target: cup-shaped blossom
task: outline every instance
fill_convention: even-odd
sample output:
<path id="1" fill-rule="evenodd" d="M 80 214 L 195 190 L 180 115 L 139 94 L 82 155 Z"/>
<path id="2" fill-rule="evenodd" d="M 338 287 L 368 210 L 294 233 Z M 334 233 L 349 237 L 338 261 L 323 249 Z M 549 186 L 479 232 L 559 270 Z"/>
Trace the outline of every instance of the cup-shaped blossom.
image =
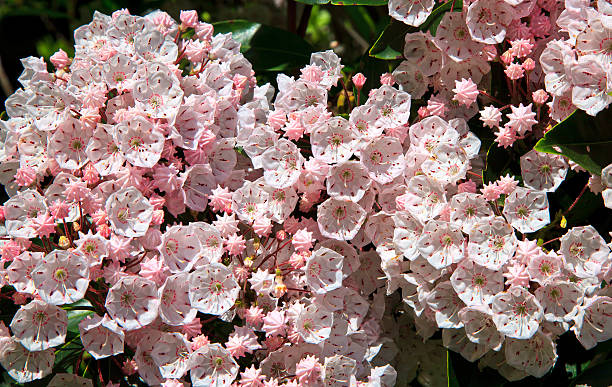
<path id="1" fill-rule="evenodd" d="M 536 289 L 535 294 L 536 298 L 543 307 L 544 317 L 547 321 L 558 322 L 570 321 L 577 310 L 578 305 L 582 304 L 584 294 L 577 284 L 570 282 L 563 282 L 560 281 L 548 283 Z"/>
<path id="2" fill-rule="evenodd" d="M 464 13 L 446 12 L 442 18 L 435 35 L 434 44 L 454 61 L 460 62 L 471 58 L 477 55 L 481 50 L 484 44 L 474 41 L 471 37 L 466 22 Z"/>
<path id="3" fill-rule="evenodd" d="M 240 287 L 235 279 L 231 269 L 220 263 L 211 263 L 211 264 L 203 266 L 190 274 L 189 283 L 189 297 L 192 307 L 203 313 L 217 315 L 221 315 L 233 307 L 240 291 Z"/>
<path id="4" fill-rule="evenodd" d="M 304 160 L 297 146 L 292 142 L 285 139 L 276 141 L 275 145 L 264 152 L 261 157 L 264 170 L 264 178 L 266 183 L 270 186 L 279 189 L 286 188 L 294 185 L 298 180 L 300 176 Z"/>
<path id="5" fill-rule="evenodd" d="M 523 287 L 515 286 L 506 291 L 499 293 L 493 297 L 492 302 L 493 320 L 498 330 L 505 335 L 511 338 L 522 339 L 528 339 L 535 335 L 538 330 L 541 321 L 543 317 L 543 311 L 542 307 L 533 294 Z"/>
<path id="6" fill-rule="evenodd" d="M 493 296 L 500 292 L 504 289 L 504 279 L 503 274 L 499 271 L 492 270 L 474 263 L 471 259 L 464 259 L 458 266 L 451 276 L 450 281 L 459 297 L 463 301 L 469 306 L 476 305 L 486 305 L 491 303 Z"/>
<path id="7" fill-rule="evenodd" d="M 459 225 L 464 233 L 469 233 L 475 223 L 479 221 L 481 218 L 493 215 L 493 212 L 490 206 L 484 197 L 479 194 L 467 192 L 462 192 L 453 196 L 450 203 L 451 216 L 450 221 L 455 225 Z"/>
<path id="8" fill-rule="evenodd" d="M 557 358 L 556 346 L 550 335 L 544 333 L 540 330 L 533 336 L 527 340 L 508 338 L 506 341 L 505 350 L 506 360 L 508 364 L 531 375 L 539 378 L 543 376 L 553 367 L 556 362 Z"/>
<path id="9" fill-rule="evenodd" d="M 367 169 L 371 179 L 381 184 L 385 184 L 390 182 L 397 177 L 404 173 L 405 165 L 405 160 L 402 145 L 398 138 L 385 136 L 373 140 L 362 149 L 360 153 L 360 158 L 361 162 Z"/>
<path id="10" fill-rule="evenodd" d="M 194 387 L 214 386 L 221 387 L 228 387 L 238 375 L 239 367 L 228 350 L 224 348 L 219 344 L 209 344 L 193 352 L 190 358 L 191 381 Z"/>
<path id="11" fill-rule="evenodd" d="M 18 310 L 11 321 L 10 327 L 16 340 L 20 342 L 24 347 L 30 351 L 42 351 L 63 344 L 66 337 L 68 320 L 66 311 L 54 305 L 48 304 L 40 300 L 34 300 L 29 303 Z"/>
<path id="12" fill-rule="evenodd" d="M 393 241 L 395 244 L 396 249 L 402 252 L 405 258 L 412 261 L 418 258 L 420 254 L 417 243 L 423 231 L 423 227 L 420 221 L 418 220 L 407 211 L 396 211 L 393 217 L 395 228 L 394 227 Z"/>
<path id="13" fill-rule="evenodd" d="M 61 387 L 70 386 L 89 387 L 93 387 L 93 382 L 91 379 L 73 374 L 67 373 L 56 373 L 53 377 L 49 382 L 48 387 Z"/>
<path id="14" fill-rule="evenodd" d="M 299 314 L 295 322 L 297 331 L 304 341 L 308 343 L 317 344 L 321 343 L 329 337 L 332 329 L 333 321 L 333 313 L 332 313 L 318 305 L 314 304 L 310 304 Z"/>
<path id="15" fill-rule="evenodd" d="M 346 356 L 338 355 L 333 355 L 335 356 L 325 358 L 324 367 L 324 381 L 326 386 L 338 386 L 345 385 L 355 371 L 356 365 L 356 360 Z"/>
<path id="16" fill-rule="evenodd" d="M 154 282 L 142 277 L 134 276 L 127 276 L 122 278 L 110 288 L 106 298 L 105 306 L 109 315 L 122 327 L 126 330 L 132 330 L 141 328 L 151 323 L 157 318 L 160 301 L 158 297 L 158 293 L 157 288 Z"/>
<path id="17" fill-rule="evenodd" d="M 467 247 L 469 256 L 473 259 L 475 263 L 493 270 L 499 270 L 514 254 L 516 250 L 518 242 L 513 229 L 502 217 L 491 217 L 480 218 L 474 225 L 469 232 L 469 242 Z"/>
<path id="18" fill-rule="evenodd" d="M 357 234 L 365 220 L 366 216 L 366 211 L 358 204 L 352 201 L 338 199 L 331 197 L 319 205 L 317 212 L 317 221 L 320 232 L 323 236 L 339 240 L 352 240 Z"/>
<path id="19" fill-rule="evenodd" d="M 58 305 L 73 303 L 83 298 L 89 285 L 89 264 L 83 256 L 72 252 L 61 250 L 54 250 L 47 255 L 32 272 L 32 277 L 38 293 L 43 300 L 51 304 Z"/>
<path id="20" fill-rule="evenodd" d="M 596 346 L 598 342 L 608 341 L 612 336 L 612 320 L 609 315 L 612 315 L 612 298 L 605 296 L 596 296 L 588 298 L 584 301 L 583 305 L 579 306 L 576 315 L 573 320 L 576 324 L 570 328 L 575 334 L 580 343 L 588 350 Z"/>
<path id="21" fill-rule="evenodd" d="M 35 218 L 41 213 L 47 211 L 47 206 L 43 197 L 35 190 L 29 189 L 18 193 L 7 201 L 4 205 L 4 214 L 6 230 L 10 237 L 28 239 L 37 237 L 37 228 L 35 222 Z"/>
<path id="22" fill-rule="evenodd" d="M 390 0 L 388 5 L 389 9 L 389 15 L 395 19 L 403 22 L 411 26 L 417 27 L 424 23 L 432 12 L 434 5 L 434 0 L 413 1 L 395 0 Z"/>
<path id="23" fill-rule="evenodd" d="M 163 285 L 159 289 L 159 296 L 160 300 L 159 315 L 164 323 L 171 325 L 182 325 L 190 323 L 196 316 L 197 310 L 192 307 L 189 298 L 189 273 L 179 273 L 168 277 Z"/>
<path id="24" fill-rule="evenodd" d="M 49 140 L 48 149 L 48 154 L 56 160 L 60 167 L 65 169 L 74 170 L 83 167 L 88 160 L 86 152 L 86 148 L 89 142 L 90 138 L 88 131 L 83 129 L 79 120 L 70 116 L 63 122 L 53 134 Z"/>
<path id="25" fill-rule="evenodd" d="M 458 313 L 465 305 L 461 299 L 458 297 L 449 280 L 438 284 L 435 287 L 428 295 L 427 293 L 425 300 L 429 306 L 435 313 L 435 320 L 439 328 L 459 328 L 463 327 L 463 323 L 460 319 Z"/>
<path id="26" fill-rule="evenodd" d="M 521 172 L 525 186 L 538 191 L 554 192 L 565 179 L 568 169 L 568 165 L 564 157 L 557 155 L 539 152 L 534 149 L 521 156 L 520 160 Z"/>
<path id="27" fill-rule="evenodd" d="M 253 182 L 246 182 L 232 194 L 232 211 L 235 212 L 239 219 L 252 223 L 257 219 L 261 217 L 267 213 L 267 202 L 270 195 L 257 184 Z"/>
<path id="28" fill-rule="evenodd" d="M 201 248 L 201 254 L 205 259 L 197 261 L 200 263 L 204 262 L 206 263 L 215 262 L 219 262 L 224 252 L 223 247 L 223 243 L 220 231 L 214 226 L 208 223 L 200 222 L 193 222 L 189 224 L 194 230 L 200 242 Z M 197 263 L 195 267 L 199 267 Z"/>
<path id="29" fill-rule="evenodd" d="M 341 117 L 335 117 L 329 119 L 322 125 L 317 128 L 311 135 L 311 144 L 314 157 L 326 163 L 331 164 L 346 161 L 352 156 L 356 149 L 356 140 L 347 120 Z"/>
<path id="30" fill-rule="evenodd" d="M 259 184 L 264 191 L 268 193 L 267 210 L 271 220 L 281 224 L 288 218 L 295 208 L 298 201 L 298 196 L 295 189 L 293 187 L 279 188 L 275 188 L 266 184 L 264 179 L 258 179 Z"/>
<path id="31" fill-rule="evenodd" d="M 145 76 L 134 83 L 134 88 L 133 95 L 136 106 L 153 118 L 164 118 L 173 123 L 182 102 L 184 93 L 178 81 L 169 68 L 160 63 L 148 63 L 146 66 Z"/>
<path id="32" fill-rule="evenodd" d="M 579 278 L 587 278 L 595 276 L 599 274 L 603 263 L 607 260 L 610 253 L 610 249 L 606 244 L 604 240 L 594 227 L 590 226 L 584 226 L 574 227 L 567 232 L 561 239 L 561 247 L 559 252 L 565 259 L 565 267 Z"/>
<path id="33" fill-rule="evenodd" d="M 434 268 L 439 269 L 443 268 L 458 262 L 464 258 L 464 238 L 459 228 L 454 227 L 451 223 L 437 220 L 431 220 L 423 227 L 423 232 L 417 243 L 417 247 L 420 253 Z"/>
<path id="34" fill-rule="evenodd" d="M 489 307 L 477 306 L 468 306 L 459 311 L 459 317 L 464 325 L 466 334 L 469 340 L 475 343 L 485 345 L 486 347 L 497 351 L 501 348 L 504 341 L 504 336 L 497 329 L 491 318 L 491 313 Z"/>
<path id="35" fill-rule="evenodd" d="M 133 359 L 137 368 L 139 376 L 149 385 L 157 385 L 163 382 L 163 378 L 160 371 L 160 367 L 155 362 L 152 355 L 153 352 L 164 333 L 158 330 L 149 329 L 146 335 L 143 336 L 138 342 L 135 354 Z"/>
<path id="36" fill-rule="evenodd" d="M 178 379 L 184 376 L 189 371 L 189 357 L 191 353 L 191 345 L 181 333 L 163 333 L 156 342 L 150 355 L 158 368 L 163 378 Z"/>
<path id="37" fill-rule="evenodd" d="M 201 250 L 200 241 L 193 227 L 189 226 L 176 225 L 168 228 L 162 236 L 162 240 L 159 249 L 166 264 L 172 273 L 189 272 L 193 267 L 196 262 Z"/>
<path id="38" fill-rule="evenodd" d="M 335 251 L 325 247 L 320 247 L 308 258 L 304 270 L 306 274 L 306 280 L 311 289 L 318 294 L 323 294 L 332 290 L 340 288 L 342 284 L 343 275 L 342 271 L 344 256 Z"/>
<path id="39" fill-rule="evenodd" d="M 15 339 L 11 337 L 0 350 L 0 364 L 17 383 L 26 383 L 43 378 L 51 373 L 55 359 L 55 351 L 50 348 L 45 350 L 32 352 L 27 349 Z"/>
<path id="40" fill-rule="evenodd" d="M 397 198 L 397 201 L 403 201 L 402 206 L 422 223 L 424 223 L 438 216 L 446 206 L 446 197 L 444 188 L 438 182 L 423 175 L 418 175 L 411 178 L 407 186 L 406 194 Z"/>
<path id="41" fill-rule="evenodd" d="M 150 168 L 154 166 L 159 161 L 164 145 L 165 140 L 163 134 L 148 121 L 144 118 L 138 116 L 117 125 L 115 133 L 115 143 L 119 145 L 120 150 L 127 161 L 134 166 Z"/>
<path id="42" fill-rule="evenodd" d="M 357 254 L 356 250 L 353 246 L 346 242 L 333 239 L 328 239 L 322 242 L 321 242 L 320 246 L 328 248 L 340 254 L 343 258 L 342 273 L 343 271 L 343 278 L 347 277 L 354 272 L 359 268 L 361 263 Z M 317 250 L 319 246 L 315 246 L 315 251 Z"/>
<path id="43" fill-rule="evenodd" d="M 88 316 L 79 322 L 79 330 L 81 339 L 83 346 L 95 359 L 99 359 L 123 353 L 124 349 L 124 338 L 125 334 L 115 321 L 106 314 L 102 317 L 96 315 Z"/>
<path id="44" fill-rule="evenodd" d="M 509 25 L 513 18 L 513 12 L 512 8 L 507 2 L 499 0 L 492 1 L 480 0 L 470 2 L 466 15 L 466 23 L 471 36 L 474 41 L 486 44 L 495 44 L 503 42 L 506 35 L 506 26 Z"/>
<path id="45" fill-rule="evenodd" d="M 336 164 L 331 167 L 326 182 L 327 191 L 330 196 L 345 199 L 349 199 L 353 201 L 359 201 L 370 187 L 372 182 L 364 165 L 357 161 L 348 161 Z"/>
<path id="46" fill-rule="evenodd" d="M 523 233 L 535 232 L 550 222 L 549 206 L 547 197 L 545 192 L 535 191 L 522 187 L 518 187 L 506 198 L 504 206 L 503 213 L 506 218 L 512 227 Z"/>
<path id="47" fill-rule="evenodd" d="M 194 211 L 203 211 L 206 209 L 208 201 L 208 197 L 217 186 L 213 171 L 209 164 L 195 164 L 187 169 L 184 175 L 183 189 L 185 193 L 185 204 Z"/>
<path id="48" fill-rule="evenodd" d="M 133 187 L 127 187 L 113 193 L 108 197 L 105 207 L 112 230 L 119 235 L 131 238 L 144 236 L 149 227 L 153 217 L 153 207 L 137 188 Z"/>
<path id="49" fill-rule="evenodd" d="M 18 292 L 31 294 L 35 292 L 36 288 L 31 275 L 33 271 L 43 259 L 45 254 L 41 252 L 32 252 L 26 251 L 16 256 L 6 270 L 9 284 L 15 288 Z"/>
<path id="50" fill-rule="evenodd" d="M 490 349 L 486 345 L 473 342 L 468 338 L 464 329 L 461 328 L 457 329 L 442 329 L 442 335 L 443 345 L 447 348 L 462 355 L 467 360 L 472 362 L 482 357 Z"/>

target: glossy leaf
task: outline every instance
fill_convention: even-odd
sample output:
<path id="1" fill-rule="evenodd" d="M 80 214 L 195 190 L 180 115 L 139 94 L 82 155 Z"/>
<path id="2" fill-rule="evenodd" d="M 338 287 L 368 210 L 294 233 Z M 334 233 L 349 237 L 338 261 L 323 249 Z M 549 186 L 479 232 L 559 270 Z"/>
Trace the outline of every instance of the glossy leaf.
<path id="1" fill-rule="evenodd" d="M 501 176 L 508 174 L 515 177 L 516 180 L 522 181 L 520 168 L 518 161 L 510 151 L 502 147 L 499 147 L 497 143 L 493 142 L 489 147 L 486 157 L 486 166 L 483 172 L 483 183 L 486 184 L 497 180 Z"/>
<path id="2" fill-rule="evenodd" d="M 576 110 L 566 119 L 547 132 L 543 138 L 539 140 L 533 149 L 543 152 L 562 155 L 575 162 L 594 175 L 600 175 L 603 168 L 612 162 L 612 132 L 609 127 L 612 119 L 612 109 L 608 108 L 594 117 L 587 115 L 583 110 Z"/>
<path id="3" fill-rule="evenodd" d="M 443 4 L 434 9 L 426 21 L 421 26 L 417 27 L 410 26 L 400 21 L 392 19 L 385 29 L 378 38 L 369 51 L 369 55 L 379 59 L 388 60 L 401 59 L 403 51 L 405 34 L 415 32 L 420 30 L 425 31 L 432 29 L 434 33 L 445 12 L 449 11 L 453 5 L 452 1 Z M 460 11 L 462 8 L 462 0 L 454 1 L 454 11 Z"/>
<path id="4" fill-rule="evenodd" d="M 241 51 L 252 64 L 255 71 L 284 71 L 301 67 L 309 63 L 310 55 L 314 50 L 307 42 L 297 35 L 282 29 L 244 20 L 231 20 L 214 23 L 215 33 L 227 33 L 231 32 L 234 39 L 241 43 Z"/>
<path id="5" fill-rule="evenodd" d="M 574 379 L 570 385 L 571 386 L 581 385 L 598 386 L 608 386 L 612 380 L 612 360 L 607 360 L 588 368 Z"/>

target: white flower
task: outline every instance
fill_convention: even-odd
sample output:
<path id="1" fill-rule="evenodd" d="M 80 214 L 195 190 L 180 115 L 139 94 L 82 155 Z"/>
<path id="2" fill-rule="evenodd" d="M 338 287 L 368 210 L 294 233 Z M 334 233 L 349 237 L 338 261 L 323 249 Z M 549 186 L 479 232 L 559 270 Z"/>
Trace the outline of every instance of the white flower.
<path id="1" fill-rule="evenodd" d="M 329 119 L 322 125 L 315 129 L 311 136 L 311 146 L 314 157 L 326 163 L 330 164 L 347 161 L 352 156 L 356 149 L 356 140 L 347 120 L 341 117 L 335 117 Z"/>
<path id="2" fill-rule="evenodd" d="M 554 365 L 557 359 L 556 346 L 551 337 L 540 330 L 532 337 L 526 340 L 509 338 L 506 340 L 505 353 L 507 363 L 512 366 L 518 369 L 523 370 L 529 374 L 538 378 L 544 376 Z"/>
<path id="3" fill-rule="evenodd" d="M 564 157 L 531 150 L 522 156 L 520 159 L 521 172 L 525 186 L 538 191 L 554 192 L 565 179 L 568 169 L 568 165 Z"/>
<path id="4" fill-rule="evenodd" d="M 417 242 L 417 247 L 422 256 L 437 270 L 458 262 L 464 258 L 464 238 L 460 230 L 452 225 L 448 222 L 432 220 L 424 226 L 422 234 Z"/>
<path id="5" fill-rule="evenodd" d="M 10 339 L 0 350 L 0 364 L 17 383 L 27 383 L 37 379 L 41 379 L 50 374 L 55 360 L 55 350 L 49 349 L 34 352 L 30 352 L 15 339 Z"/>
<path id="6" fill-rule="evenodd" d="M 234 304 L 240 291 L 240 287 L 236 281 L 231 270 L 225 265 L 218 263 L 212 263 L 202 267 L 190 274 L 189 283 L 189 298 L 192 306 L 202 313 L 217 315 L 221 315 L 229 310 Z"/>
<path id="7" fill-rule="evenodd" d="M 309 304 L 298 316 L 295 323 L 297 331 L 306 343 L 319 344 L 325 341 L 330 335 L 333 323 L 333 314 L 316 304 Z"/>
<path id="8" fill-rule="evenodd" d="M 105 314 L 103 318 L 97 315 L 86 316 L 79 324 L 80 337 L 84 347 L 95 359 L 99 359 L 123 353 L 124 349 L 124 331 L 119 327 L 115 321 Z"/>
<path id="9" fill-rule="evenodd" d="M 191 307 L 189 296 L 189 273 L 182 272 L 168 277 L 165 282 L 159 290 L 160 305 L 159 310 L 159 315 L 163 322 L 170 325 L 182 325 L 190 323 L 196 316 L 197 310 Z"/>
<path id="10" fill-rule="evenodd" d="M 522 339 L 528 339 L 535 335 L 538 330 L 540 322 L 543 316 L 543 311 L 541 306 L 533 294 L 529 293 L 524 287 L 514 286 L 506 291 L 499 293 L 493 297 L 492 302 L 493 320 L 498 330 L 505 335 L 511 338 Z"/>
<path id="11" fill-rule="evenodd" d="M 612 314 L 612 298 L 604 296 L 595 296 L 586 299 L 582 305 L 578 307 L 576 316 L 574 318 L 575 325 L 570 328 L 575 334 L 580 343 L 588 350 L 596 346 L 598 342 L 602 342 L 612 338 L 612 320 L 610 317 Z"/>
<path id="12" fill-rule="evenodd" d="M 350 240 L 354 238 L 364 222 L 366 217 L 366 211 L 358 204 L 349 200 L 341 200 L 332 197 L 320 204 L 317 210 L 317 221 L 321 234 L 326 237 L 341 240 Z"/>
<path id="13" fill-rule="evenodd" d="M 523 233 L 535 232 L 546 225 L 550 222 L 550 218 L 548 200 L 545 192 L 534 191 L 526 188 L 518 187 L 506 198 L 503 213 L 505 217 L 514 228 Z"/>
<path id="14" fill-rule="evenodd" d="M 468 306 L 477 305 L 486 305 L 491 303 L 493 296 L 504 290 L 504 278 L 502 272 L 491 270 L 485 267 L 475 264 L 471 259 L 464 259 L 458 266 L 453 273 L 450 279 L 453 286 L 458 295 Z"/>
<path id="15" fill-rule="evenodd" d="M 356 202 L 360 200 L 365 195 L 366 191 L 370 188 L 372 181 L 368 175 L 368 171 L 359 161 L 347 161 L 345 162 L 336 164 L 331 167 L 328 174 L 326 182 L 327 191 L 330 196 L 336 197 L 342 199 L 349 199 Z"/>
<path id="16" fill-rule="evenodd" d="M 384 137 L 373 140 L 361 150 L 360 156 L 360 160 L 367 169 L 370 177 L 373 180 L 381 184 L 390 183 L 394 179 L 404 173 L 405 165 L 405 159 L 401 142 L 396 137 Z"/>
<path id="17" fill-rule="evenodd" d="M 35 238 L 37 234 L 33 220 L 40 214 L 47 211 L 47 206 L 43 197 L 36 190 L 25 190 L 10 198 L 4 205 L 5 226 L 8 234 L 15 238 L 23 238 L 28 239 Z"/>
<path id="18" fill-rule="evenodd" d="M 225 387 L 229 386 L 234 380 L 238 374 L 239 369 L 238 365 L 229 352 L 219 344 L 209 344 L 202 347 L 193 353 L 190 358 L 191 381 L 194 387 L 202 387 L 206 386 Z"/>
<path id="19" fill-rule="evenodd" d="M 565 259 L 565 268 L 570 271 L 580 278 L 587 278 L 597 276 L 600 272 L 603 264 L 609 257 L 610 249 L 594 227 L 589 225 L 589 226 L 572 227 L 561 239 L 561 247 L 559 252 Z"/>
<path id="20" fill-rule="evenodd" d="M 60 250 L 53 250 L 51 253 L 47 254 L 31 274 L 38 293 L 43 300 L 51 304 L 58 305 L 73 303 L 83 298 L 89 286 L 89 265 L 84 256 L 76 254 L 72 252 Z"/>
<path id="21" fill-rule="evenodd" d="M 499 270 L 514 254 L 518 245 L 518 241 L 511 226 L 501 217 L 495 216 L 491 216 L 479 220 L 474 223 L 469 233 L 468 253 L 475 263 L 486 267 L 493 270 Z"/>
<path id="22" fill-rule="evenodd" d="M 140 328 L 151 323 L 157 318 L 160 301 L 158 297 L 156 283 L 142 277 L 134 276 L 124 276 L 117 283 L 110 288 L 106 298 L 105 306 L 110 316 L 120 325 L 126 330 L 132 330 Z"/>
<path id="23" fill-rule="evenodd" d="M 164 145 L 164 135 L 148 121 L 142 117 L 135 117 L 117 125 L 115 129 L 114 142 L 119 145 L 119 148 L 126 160 L 134 166 L 151 168 L 159 161 Z"/>
<path id="24" fill-rule="evenodd" d="M 285 139 L 281 139 L 275 143 L 275 145 L 264 152 L 261 157 L 264 170 L 264 178 L 267 184 L 277 189 L 288 188 L 296 183 L 300 176 L 304 160 L 297 146 L 292 142 Z"/>
<path id="25" fill-rule="evenodd" d="M 127 237 L 137 237 L 144 236 L 149 227 L 153 214 L 153 207 L 137 188 L 133 187 L 127 187 L 113 193 L 108 197 L 106 204 L 106 210 L 112 229 L 116 234 Z"/>
<path id="26" fill-rule="evenodd" d="M 161 375 L 165 378 L 178 379 L 183 377 L 189 370 L 189 359 L 191 352 L 191 345 L 181 333 L 163 333 L 155 343 L 152 351 L 150 355 L 155 363 L 159 368 Z"/>
<path id="27" fill-rule="evenodd" d="M 10 326 L 16 340 L 20 342 L 24 347 L 30 351 L 42 351 L 63 344 L 66 337 L 68 321 L 67 312 L 54 305 L 48 304 L 40 300 L 33 300 L 28 304 L 19 308 L 12 320 Z"/>
<path id="28" fill-rule="evenodd" d="M 166 264 L 172 273 L 188 272 L 192 269 L 198 258 L 201 250 L 200 241 L 195 231 L 195 227 L 176 225 L 168 228 L 162 236 L 162 240 L 159 249 Z"/>
<path id="29" fill-rule="evenodd" d="M 320 247 L 308 258 L 304 270 L 306 274 L 306 282 L 315 293 L 322 294 L 341 287 L 343 276 L 342 269 L 344 256 L 335 251 L 324 247 Z"/>

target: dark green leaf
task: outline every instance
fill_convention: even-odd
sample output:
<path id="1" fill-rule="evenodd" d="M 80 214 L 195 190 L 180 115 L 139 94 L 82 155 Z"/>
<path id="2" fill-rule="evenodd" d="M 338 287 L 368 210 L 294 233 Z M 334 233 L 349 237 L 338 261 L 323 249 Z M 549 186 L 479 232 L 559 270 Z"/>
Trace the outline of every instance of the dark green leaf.
<path id="1" fill-rule="evenodd" d="M 79 334 L 78 324 L 86 317 L 95 313 L 90 310 L 84 310 L 74 309 L 72 308 L 85 307 L 91 307 L 92 305 L 87 300 L 83 299 L 75 303 L 65 306 L 72 310 L 67 310 L 68 322 L 68 331 L 73 333 Z"/>
<path id="2" fill-rule="evenodd" d="M 453 2 L 449 1 L 434 9 L 426 21 L 421 26 L 417 27 L 410 26 L 400 21 L 393 19 L 381 34 L 369 51 L 369 55 L 383 60 L 401 59 L 404 45 L 404 41 L 406 33 L 412 33 L 420 30 L 423 31 L 430 30 L 432 27 L 434 33 L 444 13 L 451 10 Z M 462 0 L 455 1 L 453 11 L 459 11 L 462 9 Z"/>
<path id="3" fill-rule="evenodd" d="M 454 370 L 449 350 L 447 350 L 447 383 L 448 387 L 460 387 L 460 385 Z"/>
<path id="4" fill-rule="evenodd" d="M 508 174 L 515 177 L 519 182 L 521 179 L 521 171 L 518 162 L 511 151 L 499 146 L 495 141 L 489 147 L 486 157 L 486 167 L 483 172 L 483 183 L 487 184 L 498 179 L 501 176 Z"/>
<path id="5" fill-rule="evenodd" d="M 543 138 L 539 140 L 534 149 L 543 152 L 566 156 L 593 174 L 600 175 L 603 168 L 612 162 L 612 130 L 610 130 L 610 123 L 612 119 L 612 109 L 608 108 L 600 113 L 595 117 L 590 116 L 581 110 L 576 110 L 566 119 L 547 132 Z"/>
<path id="6" fill-rule="evenodd" d="M 242 20 L 231 20 L 214 23 L 215 33 L 226 33 L 231 32 L 234 39 L 241 43 L 241 50 L 245 56 L 252 64 L 255 71 L 284 71 L 301 67 L 309 63 L 310 55 L 314 50 L 307 42 L 297 35 L 278 28 Z"/>
<path id="7" fill-rule="evenodd" d="M 571 386 L 575 386 L 579 384 L 584 384 L 588 385 L 592 387 L 602 387 L 609 386 L 612 379 L 612 360 L 607 360 L 587 369 L 574 379 L 570 385 Z"/>

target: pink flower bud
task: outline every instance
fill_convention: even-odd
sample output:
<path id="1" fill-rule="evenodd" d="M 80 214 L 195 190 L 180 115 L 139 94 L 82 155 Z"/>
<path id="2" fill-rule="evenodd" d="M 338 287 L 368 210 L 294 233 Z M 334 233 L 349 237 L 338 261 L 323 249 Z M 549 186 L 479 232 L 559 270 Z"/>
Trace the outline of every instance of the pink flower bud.
<path id="1" fill-rule="evenodd" d="M 278 230 L 276 234 L 276 239 L 280 241 L 282 241 L 286 239 L 287 235 L 287 233 L 283 230 Z"/>
<path id="2" fill-rule="evenodd" d="M 276 130 L 280 129 L 285 123 L 287 119 L 286 116 L 285 112 L 281 110 L 276 110 L 272 112 L 271 112 L 268 118 L 267 124 L 269 125 Z"/>
<path id="3" fill-rule="evenodd" d="M 515 63 L 511 63 L 504 71 L 507 77 L 512 80 L 516 80 L 521 78 L 524 76 L 524 72 L 523 67 L 519 64 Z"/>
<path id="4" fill-rule="evenodd" d="M 535 68 L 535 62 L 533 59 L 529 58 L 528 58 L 523 62 L 522 67 L 525 71 L 530 72 L 534 70 Z"/>
<path id="5" fill-rule="evenodd" d="M 383 85 L 388 85 L 393 86 L 391 85 L 395 84 L 395 80 L 392 74 L 390 73 L 384 73 L 386 74 L 382 74 L 380 78 L 380 83 Z"/>
<path id="6" fill-rule="evenodd" d="M 205 41 L 210 41 L 212 38 L 214 32 L 214 28 L 212 24 L 202 22 L 200 23 L 196 23 L 198 24 L 194 27 L 195 29 L 195 35 L 196 35 L 198 39 Z"/>
<path id="7" fill-rule="evenodd" d="M 533 102 L 537 105 L 542 105 L 548 100 L 549 96 L 547 92 L 541 89 L 540 89 L 533 92 L 532 95 Z"/>
<path id="8" fill-rule="evenodd" d="M 359 90 L 362 88 L 366 81 L 366 77 L 361 73 L 356 73 L 352 78 L 353 83 L 358 90 Z"/>
<path id="9" fill-rule="evenodd" d="M 15 182 L 20 186 L 29 186 L 36 181 L 36 172 L 33 168 L 28 166 L 23 166 L 25 167 L 20 167 L 17 171 L 15 175 Z"/>
<path id="10" fill-rule="evenodd" d="M 318 83 L 322 80 L 324 74 L 322 69 L 319 66 L 315 65 L 308 65 L 301 69 L 301 79 L 302 79 L 309 82 Z"/>
<path id="11" fill-rule="evenodd" d="M 482 52 L 485 57 L 487 61 L 493 61 L 497 58 L 498 52 L 497 54 L 497 49 L 495 45 L 487 45 L 483 47 Z"/>
<path id="12" fill-rule="evenodd" d="M 190 11 L 181 11 L 180 14 L 180 19 L 183 25 L 187 27 L 194 28 L 195 28 L 198 23 L 198 16 L 197 11 L 193 10 L 188 10 Z"/>
<path id="13" fill-rule="evenodd" d="M 430 113 L 426 106 L 421 106 L 418 110 L 417 112 L 420 119 L 422 119 L 429 116 L 430 114 Z"/>
<path id="14" fill-rule="evenodd" d="M 503 63 L 508 66 L 509 65 L 512 63 L 515 57 L 515 55 L 512 50 L 507 50 L 502 54 L 500 58 L 502 62 Z"/>
<path id="15" fill-rule="evenodd" d="M 67 53 L 60 48 L 57 52 L 56 52 L 50 57 L 50 61 L 51 61 L 57 70 L 61 69 L 67 66 L 71 63 L 71 59 L 68 57 Z"/>

